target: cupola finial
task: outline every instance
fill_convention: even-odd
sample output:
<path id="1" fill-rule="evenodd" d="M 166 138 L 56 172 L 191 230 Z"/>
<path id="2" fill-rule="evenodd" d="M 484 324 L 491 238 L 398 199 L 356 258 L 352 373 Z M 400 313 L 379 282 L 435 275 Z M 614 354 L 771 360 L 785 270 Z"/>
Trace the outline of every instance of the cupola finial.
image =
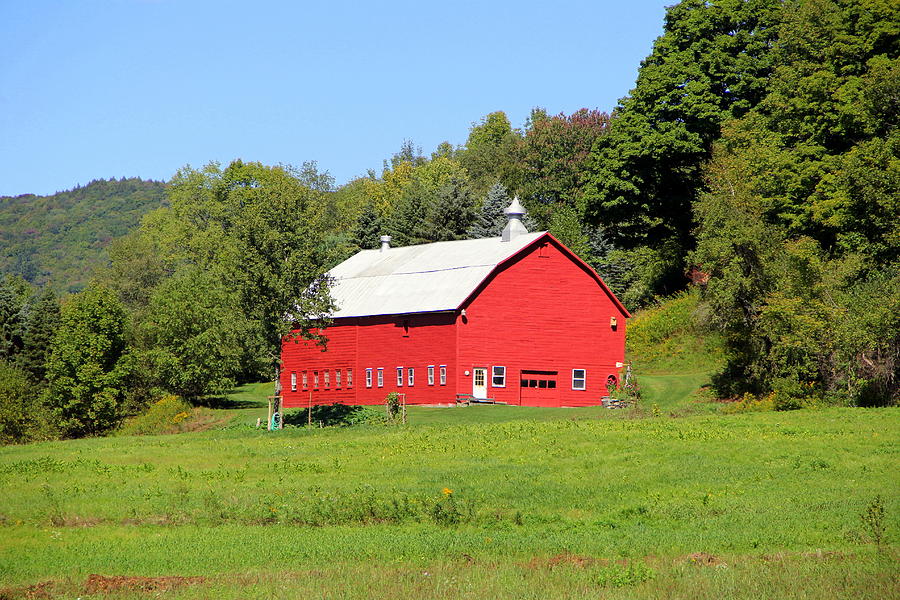
<path id="1" fill-rule="evenodd" d="M 522 222 L 522 218 L 527 212 L 521 204 L 517 195 L 516 195 L 509 206 L 504 211 L 508 218 L 508 222 L 502 233 L 501 238 L 503 242 L 507 242 L 511 240 L 515 237 L 529 232 Z"/>

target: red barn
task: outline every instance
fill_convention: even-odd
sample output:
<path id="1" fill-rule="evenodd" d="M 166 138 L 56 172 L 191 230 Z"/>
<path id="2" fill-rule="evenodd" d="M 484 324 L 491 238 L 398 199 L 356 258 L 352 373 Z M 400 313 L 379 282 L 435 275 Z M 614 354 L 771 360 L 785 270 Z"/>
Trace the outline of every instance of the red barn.
<path id="1" fill-rule="evenodd" d="M 624 359 L 625 323 L 629 313 L 593 269 L 547 232 L 528 233 L 519 219 L 524 212 L 515 200 L 507 212 L 511 219 L 501 237 L 389 248 L 389 238 L 382 238 L 381 250 L 363 250 L 330 271 L 337 308 L 333 325 L 326 330 L 328 350 L 305 340 L 285 338 L 282 348 L 282 394 L 284 407 L 305 407 L 309 403 L 380 404 L 390 392 L 404 393 L 408 404 L 448 404 L 466 395 L 516 405 L 539 406 L 582 406 L 599 404 L 610 382 L 616 382 Z"/>

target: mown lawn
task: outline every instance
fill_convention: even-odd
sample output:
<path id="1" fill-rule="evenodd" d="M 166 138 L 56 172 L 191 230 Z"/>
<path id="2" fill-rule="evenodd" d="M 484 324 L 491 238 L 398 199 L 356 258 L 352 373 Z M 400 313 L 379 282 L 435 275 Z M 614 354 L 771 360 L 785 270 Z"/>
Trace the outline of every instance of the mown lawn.
<path id="1" fill-rule="evenodd" d="M 492 407 L 414 410 L 408 427 L 292 428 L 270 433 L 244 425 L 192 434 L 78 440 L 2 448 L 0 460 L 0 597 L 24 596 L 37 583 L 51 597 L 85 597 L 98 590 L 86 585 L 88 576 L 199 576 L 207 578 L 165 591 L 166 597 L 493 598 L 623 598 L 898 597 L 898 463 L 900 424 L 898 409 L 830 409 L 726 416 L 707 414 L 634 418 L 629 412 L 598 409 L 527 409 Z M 152 580 L 111 592 L 113 597 L 140 597 L 167 584 Z M 885 530 L 880 549 L 873 543 L 881 526 Z M 861 520 L 868 507 L 875 519 Z"/>

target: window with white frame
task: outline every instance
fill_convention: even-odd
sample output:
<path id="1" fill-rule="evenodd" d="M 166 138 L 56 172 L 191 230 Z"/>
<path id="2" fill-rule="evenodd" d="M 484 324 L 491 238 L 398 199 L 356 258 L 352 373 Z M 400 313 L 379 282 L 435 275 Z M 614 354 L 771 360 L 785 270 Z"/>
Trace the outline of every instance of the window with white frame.
<path id="1" fill-rule="evenodd" d="M 407 370 L 407 382 L 408 386 L 414 386 L 414 382 L 415 376 L 413 367 L 409 367 Z"/>
<path id="2" fill-rule="evenodd" d="M 435 381 L 435 373 L 434 369 L 435 369 L 434 365 L 429 365 L 427 368 L 427 379 L 428 385 L 434 385 Z"/>
<path id="3" fill-rule="evenodd" d="M 302 386 L 304 390 L 309 388 L 308 387 L 308 379 L 307 372 L 303 370 L 302 375 Z"/>
<path id="4" fill-rule="evenodd" d="M 384 380 L 384 369 L 382 368 L 378 368 L 377 371 L 377 387 L 381 388 L 382 386 L 383 388 Z"/>
<path id="5" fill-rule="evenodd" d="M 292 372 L 291 375 L 291 391 L 297 391 L 297 376 L 296 372 Z"/>
<path id="6" fill-rule="evenodd" d="M 328 370 L 324 370 L 324 388 L 329 388 L 330 384 L 330 375 Z"/>
<path id="7" fill-rule="evenodd" d="M 346 374 L 346 379 L 348 389 L 353 387 L 353 370 L 348 368 Z"/>
<path id="8" fill-rule="evenodd" d="M 439 370 L 439 377 L 440 385 L 446 385 L 447 376 L 446 365 L 440 365 Z"/>
<path id="9" fill-rule="evenodd" d="M 506 387 L 506 366 L 492 366 L 492 387 L 503 388 L 501 387 Z"/>
<path id="10" fill-rule="evenodd" d="M 396 368 L 397 376 L 397 386 L 402 388 L 403 384 L 403 367 L 401 366 Z"/>
<path id="11" fill-rule="evenodd" d="M 572 390 L 586 390 L 586 369 L 573 369 L 572 374 Z"/>
<path id="12" fill-rule="evenodd" d="M 318 371 L 314 371 L 313 376 L 313 387 L 314 389 L 318 389 L 319 385 L 319 375 Z"/>
<path id="13" fill-rule="evenodd" d="M 369 388 L 373 387 L 372 386 L 373 380 L 373 369 L 371 368 L 367 368 L 365 374 L 366 387 Z"/>
<path id="14" fill-rule="evenodd" d="M 336 369 L 338 370 L 335 370 L 335 384 L 336 388 L 340 388 L 341 387 L 342 379 L 342 374 L 340 369 Z"/>

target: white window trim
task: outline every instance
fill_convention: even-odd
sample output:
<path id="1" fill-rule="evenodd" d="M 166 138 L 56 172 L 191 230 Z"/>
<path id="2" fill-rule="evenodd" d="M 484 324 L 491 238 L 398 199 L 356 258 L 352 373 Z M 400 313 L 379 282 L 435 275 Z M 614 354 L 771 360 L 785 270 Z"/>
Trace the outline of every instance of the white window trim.
<path id="1" fill-rule="evenodd" d="M 435 365 L 428 365 L 427 370 L 427 381 L 429 386 L 433 386 L 435 382 Z"/>
<path id="2" fill-rule="evenodd" d="M 319 373 L 318 371 L 314 371 L 313 376 L 313 389 L 319 389 Z"/>
<path id="3" fill-rule="evenodd" d="M 377 387 L 382 388 L 384 383 L 384 369 L 382 368 L 377 368 Z"/>
<path id="4" fill-rule="evenodd" d="M 342 387 L 342 378 L 341 376 L 342 374 L 340 369 L 336 369 L 335 372 L 335 387 L 339 389 L 340 388 Z"/>
<path id="5" fill-rule="evenodd" d="M 408 367 L 407 370 L 407 384 L 410 388 L 414 386 L 414 382 L 415 376 L 414 367 Z"/>
<path id="6" fill-rule="evenodd" d="M 367 368 L 366 371 L 366 386 L 367 388 L 371 388 L 373 384 L 373 369 L 371 368 Z"/>
<path id="7" fill-rule="evenodd" d="M 492 366 L 491 371 L 491 387 L 498 388 L 506 388 L 506 380 L 507 370 L 505 366 Z M 502 373 L 503 383 L 500 385 L 495 384 L 493 379 L 497 376 L 494 369 L 502 369 Z"/>
<path id="8" fill-rule="evenodd" d="M 397 387 L 402 387 L 404 383 L 404 373 L 403 371 L 404 367 L 400 366 L 399 365 L 396 369 L 397 373 Z"/>
<path id="9" fill-rule="evenodd" d="M 302 374 L 302 387 L 304 390 L 308 389 L 308 380 L 307 371 L 303 371 Z"/>
<path id="10" fill-rule="evenodd" d="M 579 391 L 584 391 L 587 389 L 586 382 L 586 369 L 572 369 L 572 390 Z M 576 378 L 575 371 L 581 371 L 583 377 Z M 576 387 L 576 381 L 581 381 L 581 387 Z"/>
<path id="11" fill-rule="evenodd" d="M 297 389 L 297 376 L 296 372 L 291 372 L 291 391 L 296 393 Z"/>
<path id="12" fill-rule="evenodd" d="M 447 375 L 447 370 L 446 365 L 439 365 L 439 371 L 440 385 L 442 386 L 446 385 Z"/>
<path id="13" fill-rule="evenodd" d="M 330 372 L 327 368 L 323 372 L 324 389 L 329 389 L 330 387 Z"/>

